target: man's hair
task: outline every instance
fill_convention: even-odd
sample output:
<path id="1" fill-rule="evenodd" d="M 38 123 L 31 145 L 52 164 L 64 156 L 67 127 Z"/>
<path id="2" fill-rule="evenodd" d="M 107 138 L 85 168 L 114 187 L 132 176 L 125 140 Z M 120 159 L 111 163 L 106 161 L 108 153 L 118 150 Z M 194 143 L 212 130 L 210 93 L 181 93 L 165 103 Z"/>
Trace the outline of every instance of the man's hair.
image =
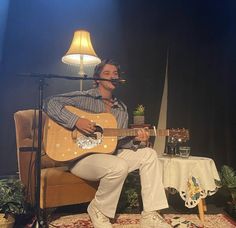
<path id="1" fill-rule="evenodd" d="M 101 73 L 103 69 L 106 64 L 114 65 L 117 69 L 118 75 L 120 78 L 120 65 L 113 61 L 114 60 L 108 59 L 104 59 L 106 60 L 102 60 L 101 63 L 100 63 L 95 67 L 93 77 L 95 78 L 99 78 Z"/>

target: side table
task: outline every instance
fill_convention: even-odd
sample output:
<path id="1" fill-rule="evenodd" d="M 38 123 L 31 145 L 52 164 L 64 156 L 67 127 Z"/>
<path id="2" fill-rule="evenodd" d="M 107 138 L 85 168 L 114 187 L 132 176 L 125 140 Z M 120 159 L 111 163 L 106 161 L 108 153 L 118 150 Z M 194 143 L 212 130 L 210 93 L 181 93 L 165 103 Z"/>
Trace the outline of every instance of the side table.
<path id="1" fill-rule="evenodd" d="M 161 165 L 162 170 L 163 182 L 165 188 L 172 188 L 179 192 L 181 197 L 185 202 L 185 207 L 192 208 L 198 205 L 199 215 L 201 221 L 204 222 L 204 213 L 206 210 L 205 197 L 215 194 L 220 186 L 218 185 L 220 178 L 213 160 L 209 158 L 203 157 L 191 156 L 187 158 L 164 156 L 159 157 Z"/>

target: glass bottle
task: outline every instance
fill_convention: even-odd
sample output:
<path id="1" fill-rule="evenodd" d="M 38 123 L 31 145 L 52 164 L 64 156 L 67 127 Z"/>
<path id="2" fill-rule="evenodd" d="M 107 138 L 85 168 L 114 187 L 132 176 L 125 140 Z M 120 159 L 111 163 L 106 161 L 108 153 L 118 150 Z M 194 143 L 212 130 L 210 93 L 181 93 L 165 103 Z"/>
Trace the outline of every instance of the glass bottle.
<path id="1" fill-rule="evenodd" d="M 167 154 L 171 156 L 175 156 L 177 154 L 177 150 L 178 140 L 175 138 L 171 136 L 168 136 L 167 138 L 166 153 Z"/>

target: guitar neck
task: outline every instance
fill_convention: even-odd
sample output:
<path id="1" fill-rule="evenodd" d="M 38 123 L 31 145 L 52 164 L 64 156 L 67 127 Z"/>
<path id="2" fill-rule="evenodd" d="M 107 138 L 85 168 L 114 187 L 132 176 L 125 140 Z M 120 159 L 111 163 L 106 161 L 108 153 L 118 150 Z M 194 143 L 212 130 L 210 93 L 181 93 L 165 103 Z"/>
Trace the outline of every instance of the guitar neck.
<path id="1" fill-rule="evenodd" d="M 109 128 L 105 128 L 103 134 L 105 136 L 137 136 L 137 133 L 139 129 L 121 129 Z M 169 134 L 169 130 L 163 129 L 159 129 L 155 131 L 154 129 L 147 129 L 147 132 L 148 130 L 150 136 L 168 136 Z"/>

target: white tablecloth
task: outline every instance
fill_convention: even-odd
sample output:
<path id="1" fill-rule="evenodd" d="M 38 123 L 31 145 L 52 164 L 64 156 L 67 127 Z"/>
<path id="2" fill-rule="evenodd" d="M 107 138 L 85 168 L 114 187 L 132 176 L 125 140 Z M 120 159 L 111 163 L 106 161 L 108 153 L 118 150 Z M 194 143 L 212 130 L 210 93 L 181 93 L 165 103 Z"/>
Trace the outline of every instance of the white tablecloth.
<path id="1" fill-rule="evenodd" d="M 220 187 L 218 181 L 220 180 L 215 164 L 213 160 L 209 158 L 203 157 L 190 156 L 189 158 L 171 157 L 167 156 L 163 156 L 159 158 L 161 165 L 163 178 L 164 188 L 172 188 L 178 191 L 181 197 L 185 202 L 185 206 L 189 208 L 195 207 L 199 202 L 201 198 L 204 198 L 209 195 L 213 195 L 218 189 Z"/>

